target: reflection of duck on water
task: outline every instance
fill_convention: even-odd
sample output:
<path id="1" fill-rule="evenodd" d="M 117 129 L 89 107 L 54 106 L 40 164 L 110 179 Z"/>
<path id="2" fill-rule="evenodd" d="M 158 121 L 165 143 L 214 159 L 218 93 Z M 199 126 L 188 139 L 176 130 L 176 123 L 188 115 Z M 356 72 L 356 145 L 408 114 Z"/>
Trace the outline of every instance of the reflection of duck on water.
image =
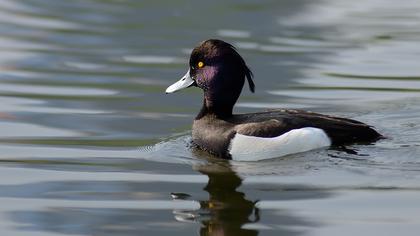
<path id="1" fill-rule="evenodd" d="M 245 198 L 245 194 L 236 190 L 241 185 L 242 181 L 240 177 L 230 168 L 226 162 L 222 166 L 215 164 L 211 164 L 198 167 L 199 171 L 209 177 L 208 185 L 203 189 L 209 193 L 209 200 L 200 201 L 201 207 L 199 211 L 180 211 L 174 212 L 176 220 L 185 221 L 200 221 L 202 225 L 200 232 L 200 236 L 219 236 L 230 235 L 253 236 L 258 235 L 258 231 L 253 229 L 245 229 L 243 226 L 248 223 L 258 222 L 259 218 L 259 210 L 255 206 L 255 202 L 249 200 Z M 184 198 L 188 195 L 182 194 L 173 194 L 177 198 Z"/>

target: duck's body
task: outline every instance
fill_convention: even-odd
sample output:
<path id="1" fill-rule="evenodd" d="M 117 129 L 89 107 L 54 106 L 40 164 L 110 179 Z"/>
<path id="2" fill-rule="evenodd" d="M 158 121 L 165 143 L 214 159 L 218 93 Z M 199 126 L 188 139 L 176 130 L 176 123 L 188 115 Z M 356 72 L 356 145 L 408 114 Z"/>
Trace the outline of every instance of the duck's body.
<path id="1" fill-rule="evenodd" d="M 261 159 L 260 157 L 256 157 L 259 153 L 263 154 L 268 158 L 304 151 L 331 145 L 340 145 L 357 142 L 370 142 L 378 139 L 382 136 L 369 126 L 359 121 L 299 110 L 272 110 L 264 112 L 233 115 L 232 110 L 240 94 L 246 78 L 249 83 L 251 91 L 255 91 L 252 79 L 252 74 L 241 57 L 231 45 L 219 40 L 206 40 L 193 50 L 190 60 L 190 69 L 182 79 L 168 88 L 166 92 L 170 93 L 194 85 L 204 90 L 204 100 L 202 109 L 194 121 L 192 133 L 193 142 L 199 147 L 221 157 L 244 160 Z"/>
<path id="2" fill-rule="evenodd" d="M 381 137 L 376 131 L 366 124 L 350 119 L 331 116 L 299 110 L 282 110 L 272 110 L 264 112 L 234 115 L 224 119 L 220 119 L 213 114 L 205 115 L 194 120 L 192 134 L 193 142 L 202 148 L 216 155 L 224 157 L 231 157 L 231 153 L 232 141 L 236 138 L 237 134 L 261 138 L 272 138 L 279 137 L 291 131 L 308 127 L 317 128 L 323 131 L 329 139 L 329 144 L 334 145 L 342 145 L 357 142 L 371 142 Z M 303 144 L 309 140 L 299 140 Z M 265 139 L 254 139 L 255 143 L 256 141 Z"/>

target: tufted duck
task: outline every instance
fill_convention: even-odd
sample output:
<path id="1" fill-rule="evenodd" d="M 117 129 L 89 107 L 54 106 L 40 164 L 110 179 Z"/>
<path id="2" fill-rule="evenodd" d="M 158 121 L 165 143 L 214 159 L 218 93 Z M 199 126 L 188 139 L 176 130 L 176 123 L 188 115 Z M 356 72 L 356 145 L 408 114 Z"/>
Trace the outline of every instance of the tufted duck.
<path id="1" fill-rule="evenodd" d="M 253 75 L 243 59 L 238 53 L 233 46 L 223 41 L 215 39 L 211 39 L 203 42 L 192 50 L 189 62 L 189 70 L 180 80 L 167 88 L 165 93 L 172 93 L 191 86 L 200 87 L 204 92 L 203 107 L 193 122 L 192 137 L 193 141 L 198 147 L 218 156 L 238 160 L 248 161 L 272 158 L 333 145 L 337 146 L 357 142 L 370 142 L 380 139 L 382 136 L 368 125 L 351 119 L 337 117 L 299 110 L 290 110 L 280 109 L 257 113 L 241 114 L 232 114 L 233 107 L 240 95 L 246 79 L 252 92 L 254 92 L 255 85 L 252 79 Z"/>

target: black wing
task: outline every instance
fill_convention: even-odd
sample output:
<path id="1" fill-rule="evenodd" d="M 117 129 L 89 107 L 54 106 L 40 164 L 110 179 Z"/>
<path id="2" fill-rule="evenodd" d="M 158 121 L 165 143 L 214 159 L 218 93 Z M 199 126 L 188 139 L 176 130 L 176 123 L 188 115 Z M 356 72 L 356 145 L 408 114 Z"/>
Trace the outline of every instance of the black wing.
<path id="1" fill-rule="evenodd" d="M 384 137 L 370 126 L 361 122 L 355 120 L 316 113 L 298 110 L 269 110 L 271 111 L 249 114 L 235 115 L 231 122 L 236 123 L 236 130 L 238 133 L 260 137 L 273 137 L 278 136 L 293 129 L 308 127 L 313 127 L 323 129 L 331 139 L 333 145 L 340 145 L 357 142 L 372 142 Z"/>

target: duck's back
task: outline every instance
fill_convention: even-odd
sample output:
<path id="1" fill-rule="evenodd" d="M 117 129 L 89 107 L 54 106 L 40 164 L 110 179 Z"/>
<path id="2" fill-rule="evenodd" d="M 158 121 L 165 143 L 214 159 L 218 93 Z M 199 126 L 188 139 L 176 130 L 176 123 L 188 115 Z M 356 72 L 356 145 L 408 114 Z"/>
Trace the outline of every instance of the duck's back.
<path id="1" fill-rule="evenodd" d="M 272 110 L 265 112 L 235 115 L 228 121 L 236 124 L 238 133 L 246 135 L 261 137 L 275 137 L 285 133 L 293 129 L 312 127 L 322 129 L 329 137 L 331 139 L 332 145 L 339 145 L 357 142 L 370 142 L 375 141 L 382 137 L 381 135 L 370 126 L 358 121 L 346 118 L 332 116 L 311 112 L 299 110 L 288 110 L 283 109 L 279 110 Z"/>

